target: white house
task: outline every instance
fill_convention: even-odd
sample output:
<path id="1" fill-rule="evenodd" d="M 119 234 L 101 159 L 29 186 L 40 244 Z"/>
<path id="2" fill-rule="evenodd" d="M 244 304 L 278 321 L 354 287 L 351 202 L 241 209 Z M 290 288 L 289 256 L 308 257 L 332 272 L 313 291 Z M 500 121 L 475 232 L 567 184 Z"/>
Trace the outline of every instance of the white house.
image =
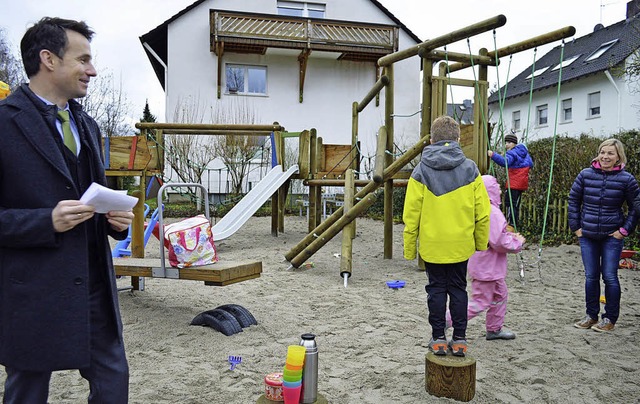
<path id="1" fill-rule="evenodd" d="M 535 70 L 530 66 L 488 99 L 493 123 L 498 122 L 500 115 L 498 93 L 505 99 L 502 114 L 502 123 L 505 131 L 514 131 L 521 137 L 531 140 L 554 136 L 554 129 L 558 135 L 578 136 L 582 133 L 597 136 L 607 136 L 622 130 L 639 128 L 640 92 L 637 81 L 630 80 L 624 72 L 628 63 L 635 60 L 640 44 L 639 0 L 632 0 L 627 5 L 627 19 L 604 28 L 601 24 L 596 25 L 592 33 L 565 43 L 563 50 L 561 44 L 535 62 Z M 558 96 L 558 83 L 561 70 L 560 94 Z"/>
<path id="2" fill-rule="evenodd" d="M 198 0 L 140 38 L 143 47 L 166 94 L 166 122 L 176 122 L 176 111 L 185 106 L 203 111 L 201 123 L 220 123 L 220 116 L 237 114 L 238 108 L 249 111 L 255 122 L 223 122 L 269 124 L 277 121 L 291 133 L 315 127 L 324 144 L 351 145 L 352 103 L 361 100 L 372 87 L 381 72 L 375 64 L 379 57 L 419 44 L 421 40 L 376 0 L 242 0 Z M 420 109 L 420 58 L 414 57 L 395 64 L 395 113 L 401 115 L 411 115 Z M 374 101 L 359 115 L 359 136 L 363 155 L 374 155 L 377 129 L 384 123 L 384 89 L 378 106 Z M 395 142 L 411 144 L 418 139 L 419 113 L 408 118 L 398 117 L 395 121 Z M 221 183 L 220 178 L 211 178 L 211 183 Z"/>

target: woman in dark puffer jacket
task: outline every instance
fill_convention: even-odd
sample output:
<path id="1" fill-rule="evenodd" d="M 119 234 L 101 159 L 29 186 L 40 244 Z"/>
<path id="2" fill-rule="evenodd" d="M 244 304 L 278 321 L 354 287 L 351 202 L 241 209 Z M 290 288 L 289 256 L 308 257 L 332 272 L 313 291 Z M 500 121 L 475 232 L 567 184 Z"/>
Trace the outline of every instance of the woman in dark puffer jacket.
<path id="1" fill-rule="evenodd" d="M 600 144 L 597 157 L 593 160 L 591 166 L 581 171 L 572 185 L 569 197 L 569 226 L 579 239 L 583 264 L 585 269 L 585 283 L 586 317 L 573 325 L 578 328 L 605 332 L 612 331 L 619 315 L 621 290 L 618 275 L 619 261 L 624 239 L 635 227 L 639 212 L 634 212 L 633 203 L 639 192 L 638 184 L 633 176 L 623 169 L 626 162 L 623 143 L 616 139 L 608 139 Z M 606 301 L 604 313 L 598 323 L 598 317 L 600 306 L 600 277 L 604 280 Z M 622 208 L 625 201 L 629 210 L 629 215 L 625 217 Z"/>

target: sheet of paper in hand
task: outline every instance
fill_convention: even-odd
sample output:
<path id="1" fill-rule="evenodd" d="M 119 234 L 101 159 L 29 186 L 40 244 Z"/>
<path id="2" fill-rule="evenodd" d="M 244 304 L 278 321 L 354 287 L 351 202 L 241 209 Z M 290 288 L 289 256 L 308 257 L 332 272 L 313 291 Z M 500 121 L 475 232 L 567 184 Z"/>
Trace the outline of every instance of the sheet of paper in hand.
<path id="1" fill-rule="evenodd" d="M 95 208 L 96 213 L 106 213 L 110 211 L 128 211 L 132 209 L 138 201 L 138 198 L 127 195 L 125 191 L 113 190 L 93 182 L 80 199 L 83 204 L 90 205 Z"/>

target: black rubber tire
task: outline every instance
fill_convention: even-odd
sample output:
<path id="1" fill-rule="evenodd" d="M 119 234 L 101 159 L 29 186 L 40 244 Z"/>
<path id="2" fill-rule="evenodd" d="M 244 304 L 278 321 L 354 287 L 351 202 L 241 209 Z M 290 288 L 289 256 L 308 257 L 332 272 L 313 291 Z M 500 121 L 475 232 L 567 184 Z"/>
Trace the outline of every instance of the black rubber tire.
<path id="1" fill-rule="evenodd" d="M 192 325 L 206 325 L 222 333 L 227 336 L 229 336 L 243 331 L 241 326 L 234 316 L 224 310 L 214 309 L 198 314 L 191 322 Z"/>
<path id="2" fill-rule="evenodd" d="M 251 325 L 256 325 L 258 324 L 254 316 L 251 314 L 249 310 L 240 305 L 234 304 L 226 304 L 218 307 L 215 309 L 220 309 L 225 311 L 233 315 L 241 326 L 243 328 L 247 327 Z"/>

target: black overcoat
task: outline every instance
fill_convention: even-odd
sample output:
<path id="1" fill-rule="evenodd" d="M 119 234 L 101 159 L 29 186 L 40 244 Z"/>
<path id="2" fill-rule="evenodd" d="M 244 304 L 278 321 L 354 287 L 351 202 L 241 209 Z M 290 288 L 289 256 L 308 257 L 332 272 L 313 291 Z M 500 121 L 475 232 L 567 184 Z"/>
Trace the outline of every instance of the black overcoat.
<path id="1" fill-rule="evenodd" d="M 0 364 L 19 369 L 37 371 L 84 368 L 89 364 L 90 352 L 89 301 L 89 263 L 86 226 L 78 226 L 64 233 L 55 233 L 52 222 L 52 210 L 60 200 L 80 200 L 81 192 L 73 180 L 61 150 L 55 125 L 56 107 L 46 105 L 24 84 L 11 95 L 0 103 Z M 70 108 L 76 122 L 81 139 L 82 148 L 89 152 L 90 180 L 103 185 L 106 183 L 98 125 L 75 101 L 70 101 Z M 122 343 L 122 327 L 118 306 L 117 290 L 107 235 L 122 239 L 127 233 L 112 230 L 103 215 L 96 214 L 93 219 L 96 223 L 98 246 L 96 259 L 104 271 L 108 271 L 107 284 L 111 298 L 110 310 L 116 321 L 118 334 Z"/>

